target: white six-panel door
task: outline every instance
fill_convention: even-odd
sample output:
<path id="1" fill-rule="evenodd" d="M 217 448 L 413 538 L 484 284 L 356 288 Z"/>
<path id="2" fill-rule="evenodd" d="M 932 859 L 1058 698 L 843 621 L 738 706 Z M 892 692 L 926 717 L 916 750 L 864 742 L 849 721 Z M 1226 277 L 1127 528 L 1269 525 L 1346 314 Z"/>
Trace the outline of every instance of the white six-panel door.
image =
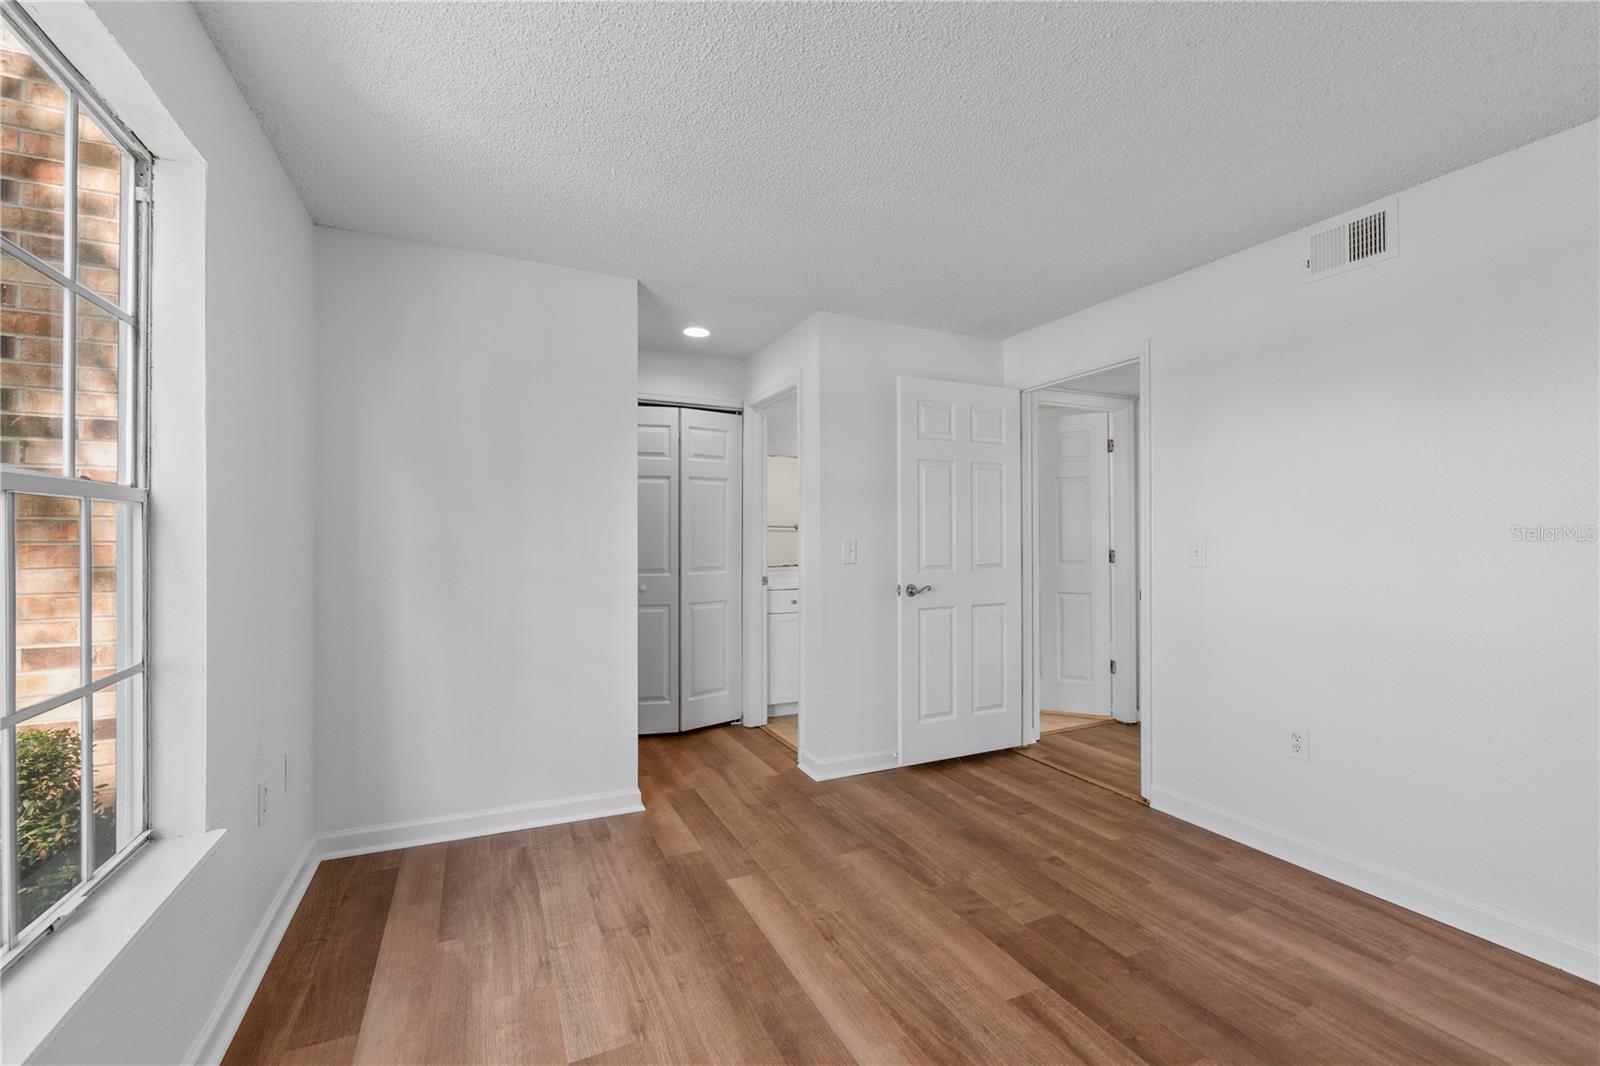
<path id="1" fill-rule="evenodd" d="M 1077 412 L 1042 407 L 1040 416 L 1038 519 L 1039 616 L 1038 620 L 1039 708 L 1080 714 L 1109 715 L 1112 709 L 1111 650 L 1112 646 L 1110 468 L 1108 415 L 1105 411 Z"/>
<path id="2" fill-rule="evenodd" d="M 641 406 L 637 409 L 638 501 L 638 709 L 640 734 L 674 732 L 679 728 L 678 566 L 679 562 L 679 518 L 678 463 L 679 414 L 678 408 Z"/>
<path id="3" fill-rule="evenodd" d="M 899 673 L 900 763 L 904 765 L 1010 747 L 1022 743 L 1021 670 L 1021 487 L 1020 394 L 1012 389 L 900 377 L 897 381 L 899 560 Z"/>
<path id="4" fill-rule="evenodd" d="M 741 694 L 742 636 L 742 462 L 741 417 L 736 414 L 684 408 L 680 412 L 681 543 L 680 598 L 681 639 L 680 644 L 681 681 L 680 728 L 686 730 L 742 718 Z"/>

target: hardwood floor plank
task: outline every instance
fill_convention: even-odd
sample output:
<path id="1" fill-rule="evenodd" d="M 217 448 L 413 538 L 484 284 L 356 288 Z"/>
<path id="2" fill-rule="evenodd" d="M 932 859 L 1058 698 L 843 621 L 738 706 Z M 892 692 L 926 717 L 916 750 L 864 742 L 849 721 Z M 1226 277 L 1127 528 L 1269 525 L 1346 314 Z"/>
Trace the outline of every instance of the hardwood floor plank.
<path id="1" fill-rule="evenodd" d="M 1060 1061 L 1068 1063 L 1086 1063 L 1092 1066 L 1144 1066 L 1150 1060 L 1144 1059 L 1050 988 L 1019 996 L 1015 1002 L 1020 1010 L 1054 1038 L 1059 1046 Z"/>
<path id="2" fill-rule="evenodd" d="M 358 1036 L 352 1035 L 292 1050 L 272 1060 L 285 1066 L 341 1066 L 352 1061 Z"/>
<path id="3" fill-rule="evenodd" d="M 640 740 L 642 813 L 327 862 L 315 875 L 224 1060 L 228 1065 L 353 1063 L 1042 1063 L 1170 1066 L 1407 1063 L 1584 1063 L 1600 1061 L 1600 988 L 1167 816 L 1015 753 L 992 754 L 820 784 L 798 772 L 788 751 L 763 732 L 735 727 Z M 1138 737 L 1123 726 L 1097 725 L 1067 733 L 1105 767 L 1134 758 Z"/>
<path id="4" fill-rule="evenodd" d="M 701 850 L 700 843 L 678 813 L 669 795 L 663 793 L 655 797 L 653 804 L 647 806 L 646 815 L 653 836 L 663 855 L 670 856 L 684 854 Z"/>
<path id="5" fill-rule="evenodd" d="M 1003 877 L 984 870 L 976 870 L 967 874 L 962 883 L 990 903 L 999 907 L 1017 922 L 1024 924 L 1055 913 L 1054 909 Z"/>
<path id="6" fill-rule="evenodd" d="M 771 719 L 760 728 L 793 752 L 798 754 L 798 715 L 789 715 Z"/>
<path id="7" fill-rule="evenodd" d="M 1136 1055 L 1154 1066 L 1189 1066 L 1202 1058 L 1202 1051 L 1156 1017 L 1143 1010 L 1137 1002 L 1128 1003 L 1128 996 L 1079 962 L 1073 950 L 1042 934 L 1037 924 L 1021 927 L 997 920 L 985 930 L 990 937 L 1042 979 L 1049 988 Z"/>
<path id="8" fill-rule="evenodd" d="M 1316 965 L 1383 1003 L 1386 1009 L 1443 1031 L 1463 1042 L 1474 1045 L 1507 1062 L 1560 1062 L 1574 1050 L 1552 1034 L 1547 1019 L 1537 1037 L 1530 1039 L 1520 1020 L 1483 1016 L 1469 1003 L 1454 1002 L 1372 960 L 1343 947 L 1305 927 L 1297 927 L 1263 911 L 1253 911 L 1235 919 L 1276 937 L 1303 960 L 1316 959 Z"/>
<path id="9" fill-rule="evenodd" d="M 286 1047 L 291 1050 L 359 1034 L 397 880 L 398 868 L 389 868 L 353 874 L 330 924 L 325 946 L 294 1024 L 294 1034 Z"/>
<path id="10" fill-rule="evenodd" d="M 323 863 L 313 877 L 297 909 L 223 1060 L 225 1066 L 245 1066 L 281 1061 L 295 1033 L 294 1021 L 307 995 L 334 918 L 355 866 L 350 862 L 337 860 Z"/>
<path id="11" fill-rule="evenodd" d="M 723 756 L 719 768 L 721 774 L 735 786 L 750 782 L 763 782 L 783 771 L 770 765 L 735 738 L 734 731 L 719 728 L 707 730 L 707 740 L 719 755 Z"/>
<path id="12" fill-rule="evenodd" d="M 1249 1038 L 1251 1031 L 1241 1031 L 1218 1005 L 1225 998 L 1220 990 L 1192 981 L 1181 982 L 1161 951 L 1125 958 L 1090 935 L 1060 918 L 1048 918 L 1032 924 L 1029 928 L 1067 955 L 1080 973 L 1091 975 L 1115 996 L 1123 1009 L 1134 1013 L 1143 1023 L 1158 1025 L 1210 1056 L 1233 1062 L 1267 1064 L 1279 1061 L 1270 1049 Z M 1244 997 L 1227 997 L 1229 1008 L 1236 1008 Z M 1196 998 L 1197 991 L 1204 991 L 1204 998 Z"/>
<path id="13" fill-rule="evenodd" d="M 709 937 L 707 950 L 721 963 L 713 971 L 726 996 L 742 1011 L 747 1008 L 758 1020 L 762 1031 L 784 1062 L 835 1063 L 851 1061 L 851 1057 L 738 897 L 702 856 L 687 856 L 672 863 L 674 895 L 683 901 Z"/>
<path id="14" fill-rule="evenodd" d="M 446 940 L 435 945 L 431 969 L 430 1000 L 427 1009 L 427 1062 L 442 1064 L 466 1064 L 486 1061 L 482 1001 L 492 993 L 475 982 L 466 947 L 461 940 Z"/>
<path id="15" fill-rule="evenodd" d="M 673 802 L 686 825 L 725 878 L 729 879 L 753 872 L 756 867 L 747 847 L 730 830 L 709 804 L 700 789 L 686 789 L 673 792 Z M 715 789 L 717 782 L 708 782 L 708 787 Z"/>
<path id="16" fill-rule="evenodd" d="M 1020 751 L 1027 758 L 1133 799 L 1141 798 L 1138 726 L 1109 722 L 1088 728 L 1042 735 L 1038 742 Z"/>
<path id="17" fill-rule="evenodd" d="M 735 738 L 775 770 L 785 774 L 796 766 L 798 749 L 798 715 L 789 715 L 773 720 L 758 730 L 747 730 L 735 731 Z M 776 748 L 763 742 L 752 742 L 757 732 L 778 739 L 783 748 Z"/>
<path id="18" fill-rule="evenodd" d="M 886 858 L 872 851 L 860 850 L 843 855 L 842 866 L 854 875 L 854 882 L 865 892 L 893 902 L 893 906 L 909 916 L 918 933 L 941 950 L 950 953 L 1002 998 L 1008 999 L 1044 986 L 1040 980 L 945 906 Z"/>
<path id="19" fill-rule="evenodd" d="M 857 976 L 847 968 L 818 932 L 796 913 L 765 874 L 755 873 L 732 879 L 728 883 L 826 1021 L 859 1063 L 912 1063 L 922 1061 L 914 1040 L 902 1029 L 889 1009 L 868 991 Z"/>
<path id="20" fill-rule="evenodd" d="M 447 847 L 443 844 L 405 850 L 401 857 L 378 957 L 374 967 L 353 1060 L 358 1063 L 389 1064 L 415 1057 L 420 1051 L 411 1028 L 414 1019 L 427 1016 L 432 990 L 434 952 L 441 918 Z"/>

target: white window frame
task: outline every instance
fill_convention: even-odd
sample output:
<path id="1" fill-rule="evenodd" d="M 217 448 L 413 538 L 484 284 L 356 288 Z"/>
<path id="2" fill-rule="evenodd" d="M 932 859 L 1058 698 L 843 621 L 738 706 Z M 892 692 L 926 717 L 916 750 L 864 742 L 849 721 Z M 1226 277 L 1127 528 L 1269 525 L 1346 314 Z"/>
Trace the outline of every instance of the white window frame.
<path id="1" fill-rule="evenodd" d="M 0 950 L 1 971 L 54 931 L 149 838 L 148 730 L 151 689 L 149 674 L 149 448 L 148 444 L 150 257 L 152 154 L 117 117 L 14 0 L 0 2 L 0 18 L 66 93 L 62 257 L 59 269 L 0 236 L 0 247 L 62 290 L 62 470 L 48 473 L 6 465 L 0 468 L 0 626 L 3 630 L 4 662 L 0 666 Z M 54 496 L 79 501 L 79 686 L 19 710 L 16 692 L 15 504 L 18 494 Z M 75 701 L 80 709 L 79 883 L 24 928 L 18 928 L 16 727 L 37 716 Z M 77 477 L 76 367 L 76 304 L 79 298 L 123 323 L 123 343 L 118 344 L 119 467 L 117 483 Z M 77 280 L 77 148 L 80 114 L 85 114 L 123 150 L 119 303 L 109 301 Z M 134 662 L 96 680 L 92 667 L 92 508 L 97 500 L 133 505 L 116 509 L 125 525 L 117 543 L 137 548 L 137 556 L 118 558 L 119 644 L 129 641 L 138 654 Z M 95 869 L 92 806 L 92 694 L 140 677 L 142 700 L 125 715 L 119 702 L 117 739 L 120 782 L 132 777 L 125 799 L 119 783 L 118 839 L 125 841 L 112 857 Z"/>

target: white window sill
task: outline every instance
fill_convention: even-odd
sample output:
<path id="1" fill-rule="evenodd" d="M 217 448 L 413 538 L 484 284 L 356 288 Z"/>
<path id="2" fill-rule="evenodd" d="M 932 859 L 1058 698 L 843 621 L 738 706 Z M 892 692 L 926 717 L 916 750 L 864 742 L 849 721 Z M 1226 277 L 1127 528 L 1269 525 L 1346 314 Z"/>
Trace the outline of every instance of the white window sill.
<path id="1" fill-rule="evenodd" d="M 24 1063 L 72 1016 L 78 1005 L 212 853 L 225 831 L 149 841 L 101 888 L 90 896 L 63 926 L 11 965 L 0 979 L 0 995 L 4 1004 L 3 1034 L 0 1038 L 0 1062 Z"/>

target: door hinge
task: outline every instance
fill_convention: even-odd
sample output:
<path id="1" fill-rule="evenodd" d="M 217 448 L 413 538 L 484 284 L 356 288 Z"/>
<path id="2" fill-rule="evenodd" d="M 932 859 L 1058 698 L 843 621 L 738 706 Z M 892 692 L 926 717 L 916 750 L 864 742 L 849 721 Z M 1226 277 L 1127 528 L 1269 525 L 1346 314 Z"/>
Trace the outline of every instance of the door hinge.
<path id="1" fill-rule="evenodd" d="M 1115 449 L 1115 443 L 1114 439 L 1108 438 L 1107 445 L 1107 453 L 1114 453 Z"/>
<path id="2" fill-rule="evenodd" d="M 768 576 L 762 576 L 761 580 L 761 584 L 763 587 L 768 586 L 769 582 Z"/>
<path id="3" fill-rule="evenodd" d="M 1114 548 L 1109 550 L 1108 554 L 1109 556 L 1109 562 L 1113 564 L 1116 562 L 1116 551 Z"/>
<path id="4" fill-rule="evenodd" d="M 1115 675 L 1117 671 L 1117 665 L 1114 659 L 1110 661 L 1110 674 Z"/>

